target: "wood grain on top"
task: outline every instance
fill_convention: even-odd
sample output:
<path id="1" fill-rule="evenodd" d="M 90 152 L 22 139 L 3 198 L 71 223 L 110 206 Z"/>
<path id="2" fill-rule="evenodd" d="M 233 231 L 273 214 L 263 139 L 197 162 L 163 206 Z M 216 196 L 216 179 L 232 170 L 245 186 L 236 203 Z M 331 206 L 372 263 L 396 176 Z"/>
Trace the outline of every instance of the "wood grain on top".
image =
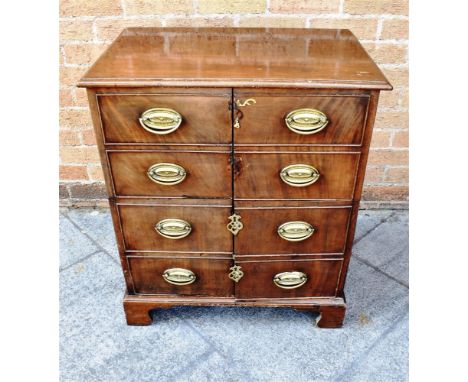
<path id="1" fill-rule="evenodd" d="M 226 28 L 129 28 L 124 30 L 114 42 L 100 57 L 79 82 L 79 86 L 84 87 L 170 86 L 249 87 L 281 87 L 371 89 L 390 90 L 391 85 L 354 36 L 349 30 L 315 29 Z"/>

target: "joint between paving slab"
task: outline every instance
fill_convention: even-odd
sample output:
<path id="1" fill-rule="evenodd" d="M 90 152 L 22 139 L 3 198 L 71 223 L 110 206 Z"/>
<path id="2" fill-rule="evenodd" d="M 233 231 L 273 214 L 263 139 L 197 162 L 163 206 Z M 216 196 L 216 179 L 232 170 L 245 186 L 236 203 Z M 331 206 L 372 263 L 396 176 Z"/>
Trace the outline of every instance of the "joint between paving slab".
<path id="1" fill-rule="evenodd" d="M 352 375 L 352 373 L 358 365 L 362 363 L 360 362 L 365 359 L 377 345 L 383 341 L 389 334 L 393 332 L 402 319 L 404 319 L 408 314 L 407 309 L 404 313 L 396 318 L 394 323 L 377 338 L 372 344 L 351 363 L 339 377 L 334 380 L 336 382 L 348 381 Z"/>
<path id="2" fill-rule="evenodd" d="M 357 255 L 353 255 L 354 258 L 358 261 L 380 273 L 390 279 L 396 282 L 407 289 L 409 289 L 409 285 L 406 283 L 400 280 L 380 269 L 376 266 L 367 261 L 361 258 Z"/>
<path id="3" fill-rule="evenodd" d="M 104 253 L 112 259 L 112 261 L 118 265 L 120 265 L 120 263 L 103 247 L 93 238 L 87 233 L 82 231 L 82 229 L 68 214 L 67 212 L 61 212 L 62 215 L 75 227 L 86 237 L 102 252 Z"/>
<path id="4" fill-rule="evenodd" d="M 380 226 L 386 222 L 396 214 L 396 212 L 392 212 L 390 215 L 382 219 L 380 222 L 370 229 L 358 239 L 354 241 L 353 246 L 354 246 L 367 236 L 374 231 Z"/>
<path id="5" fill-rule="evenodd" d="M 204 336 L 202 332 L 192 325 L 190 321 L 187 321 L 184 317 L 183 321 L 208 344 L 213 351 L 218 354 L 224 359 L 227 361 L 233 363 L 231 364 L 237 363 L 228 355 L 224 354 L 224 352 L 217 347 L 212 341 L 205 336 Z M 245 377 L 247 381 L 253 380 L 250 374 L 246 368 L 241 368 L 242 371 L 247 374 Z"/>
<path id="6" fill-rule="evenodd" d="M 99 249 L 94 252 L 85 256 L 74 262 L 64 267 L 59 269 L 59 273 L 68 269 L 78 264 L 87 260 L 93 256 L 99 253 L 101 253 L 101 249 L 100 251 Z"/>
<path id="7" fill-rule="evenodd" d="M 211 348 L 211 344 L 210 347 L 207 351 L 203 353 L 198 357 L 190 362 L 189 363 L 189 364 L 184 367 L 185 368 L 171 377 L 170 378 L 177 380 L 185 375 L 190 374 L 194 370 L 196 366 L 207 360 L 211 355 L 216 353 L 216 350 Z"/>

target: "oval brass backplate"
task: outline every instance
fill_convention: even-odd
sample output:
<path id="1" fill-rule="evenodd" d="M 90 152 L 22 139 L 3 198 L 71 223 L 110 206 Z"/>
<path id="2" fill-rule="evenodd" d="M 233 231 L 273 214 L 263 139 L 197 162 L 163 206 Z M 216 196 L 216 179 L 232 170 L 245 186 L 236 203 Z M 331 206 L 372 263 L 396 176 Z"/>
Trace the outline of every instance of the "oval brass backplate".
<path id="1" fill-rule="evenodd" d="M 184 220 L 178 219 L 165 219 L 158 222 L 155 226 L 155 230 L 162 236 L 169 239 L 181 239 L 187 237 L 190 233 L 192 229 L 190 224 Z"/>
<path id="2" fill-rule="evenodd" d="M 279 226 L 277 231 L 279 236 L 283 239 L 288 241 L 295 242 L 306 240 L 308 238 L 313 234 L 315 230 L 312 225 L 306 222 L 300 221 L 292 221 L 290 222 L 286 222 Z"/>
<path id="3" fill-rule="evenodd" d="M 186 177 L 186 172 L 184 168 L 176 164 L 166 163 L 158 163 L 153 165 L 148 169 L 147 174 L 150 179 L 154 182 L 161 185 L 175 185 L 181 183 Z"/>
<path id="4" fill-rule="evenodd" d="M 273 279 L 274 284 L 280 288 L 285 289 L 292 289 L 299 288 L 307 282 L 307 276 L 305 273 L 297 271 L 292 271 L 290 272 L 283 272 L 275 275 Z"/>
<path id="5" fill-rule="evenodd" d="M 165 281 L 171 284 L 178 285 L 187 285 L 191 284 L 196 281 L 196 275 L 191 271 L 186 269 L 180 268 L 172 268 L 164 271 L 162 275 Z"/>
<path id="6" fill-rule="evenodd" d="M 283 182 L 291 186 L 296 187 L 303 187 L 308 186 L 314 183 L 319 179 L 320 175 L 319 171 L 314 167 L 309 165 L 303 164 L 293 164 L 283 168 L 280 172 L 280 177 Z"/>
<path id="7" fill-rule="evenodd" d="M 322 112 L 318 110 L 314 109 L 306 108 L 291 111 L 285 118 L 285 122 L 288 128 L 292 131 L 298 134 L 307 135 L 318 133 L 326 127 L 328 123 L 328 119 L 326 115 Z"/>
<path id="8" fill-rule="evenodd" d="M 176 111 L 172 109 L 164 108 L 151 108 L 142 113 L 139 119 L 141 126 L 146 130 L 151 133 L 159 135 L 163 135 L 171 133 L 177 129 L 181 125 L 182 121 L 182 116 Z"/>

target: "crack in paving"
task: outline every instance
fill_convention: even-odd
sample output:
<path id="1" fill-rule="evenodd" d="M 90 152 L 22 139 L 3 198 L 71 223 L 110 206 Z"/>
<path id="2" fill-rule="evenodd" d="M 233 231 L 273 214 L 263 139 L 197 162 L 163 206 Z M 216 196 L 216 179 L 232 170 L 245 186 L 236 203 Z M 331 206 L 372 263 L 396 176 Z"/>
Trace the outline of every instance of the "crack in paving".
<path id="1" fill-rule="evenodd" d="M 86 237 L 101 251 L 111 258 L 113 262 L 117 264 L 117 266 L 121 264 L 117 261 L 116 261 L 114 257 L 92 237 L 86 232 L 84 232 L 80 226 L 70 217 L 69 217 L 68 213 L 63 213 L 61 212 L 62 216 L 63 216 Z"/>

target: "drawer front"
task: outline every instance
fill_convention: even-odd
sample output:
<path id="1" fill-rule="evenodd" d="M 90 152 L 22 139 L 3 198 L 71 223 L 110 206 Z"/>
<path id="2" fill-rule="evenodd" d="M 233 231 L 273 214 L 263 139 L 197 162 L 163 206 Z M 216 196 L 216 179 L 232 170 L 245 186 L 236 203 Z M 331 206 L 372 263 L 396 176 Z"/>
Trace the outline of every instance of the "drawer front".
<path id="1" fill-rule="evenodd" d="M 221 143 L 230 144 L 232 135 L 231 122 L 231 113 L 229 109 L 230 92 L 225 92 L 221 95 L 216 95 L 164 94 L 156 95 L 152 94 L 98 95 L 98 101 L 104 133 L 105 143 L 190 143 L 202 144 L 207 143 Z M 169 109 L 178 113 L 181 117 L 180 126 L 170 133 L 158 134 L 150 131 L 159 131 L 153 127 L 148 131 L 141 125 L 140 120 L 142 114 L 151 109 Z M 165 125 L 163 129 L 158 132 L 166 132 L 172 130 Z M 158 114 L 153 121 L 157 124 Z"/>
<path id="2" fill-rule="evenodd" d="M 293 96 L 279 96 L 273 95 L 237 92 L 234 99 L 244 102 L 249 99 L 255 100 L 254 104 L 247 105 L 239 108 L 242 113 L 240 121 L 240 128 L 234 130 L 236 144 L 277 144 L 298 145 L 305 144 L 338 145 L 361 145 L 369 100 L 369 96 L 310 96 L 306 93 Z M 288 115 L 296 121 L 300 114 L 289 114 L 300 109 L 311 109 L 316 110 L 324 114 L 327 123 L 322 129 L 320 124 L 309 122 L 302 120 L 300 130 L 295 130 L 294 123 L 289 123 L 293 129 L 288 128 L 285 119 Z"/>
<path id="3" fill-rule="evenodd" d="M 231 168 L 229 152 L 204 153 L 173 152 L 169 151 L 165 152 L 125 152 L 115 151 L 107 153 L 110 163 L 116 196 L 198 197 L 230 198 L 232 194 L 231 181 Z M 163 168 L 157 170 L 158 164 L 167 164 L 172 165 L 173 173 Z M 147 174 L 150 169 L 150 176 Z"/>
<path id="4" fill-rule="evenodd" d="M 120 205 L 118 207 L 126 250 L 149 251 L 157 251 L 220 252 L 232 253 L 232 234 L 227 230 L 228 218 L 231 214 L 231 206 L 219 206 L 201 205 L 191 206 L 169 205 Z M 189 224 L 186 228 L 185 223 Z"/>
<path id="5" fill-rule="evenodd" d="M 242 199 L 342 199 L 349 200 L 353 198 L 354 188 L 359 159 L 359 153 L 258 153 L 236 152 L 235 157 L 236 164 L 234 172 L 234 188 L 235 198 Z M 292 185 L 294 174 L 291 168 L 298 164 L 313 168 L 319 174 L 318 179 L 310 178 L 313 183 L 303 186 Z M 288 177 L 280 176 L 286 173 L 290 173 L 289 182 Z M 296 178 L 302 181 L 308 179 L 300 176 Z"/>
<path id="6" fill-rule="evenodd" d="M 236 297 L 245 299 L 254 298 L 284 298 L 307 297 L 330 297 L 335 296 L 342 262 L 340 259 L 332 259 L 328 260 L 271 261 L 246 261 L 238 260 L 236 263 L 240 265 L 244 273 L 243 277 L 236 286 Z"/>
<path id="7" fill-rule="evenodd" d="M 240 215 L 243 227 L 235 238 L 236 254 L 269 254 L 332 253 L 343 253 L 345 246 L 351 207 L 302 207 L 298 208 L 264 207 L 244 207 L 236 209 L 236 214 Z M 309 226 L 301 224 L 286 225 L 291 222 L 301 222 L 312 226 L 312 232 Z M 301 229 L 305 229 L 301 234 Z"/>
<path id="8" fill-rule="evenodd" d="M 228 259 L 164 258 L 133 257 L 129 256 L 128 261 L 134 285 L 134 292 L 138 294 L 162 294 L 195 295 L 216 296 L 220 297 L 233 295 L 233 282 L 228 278 L 229 269 L 232 265 L 232 261 Z"/>

